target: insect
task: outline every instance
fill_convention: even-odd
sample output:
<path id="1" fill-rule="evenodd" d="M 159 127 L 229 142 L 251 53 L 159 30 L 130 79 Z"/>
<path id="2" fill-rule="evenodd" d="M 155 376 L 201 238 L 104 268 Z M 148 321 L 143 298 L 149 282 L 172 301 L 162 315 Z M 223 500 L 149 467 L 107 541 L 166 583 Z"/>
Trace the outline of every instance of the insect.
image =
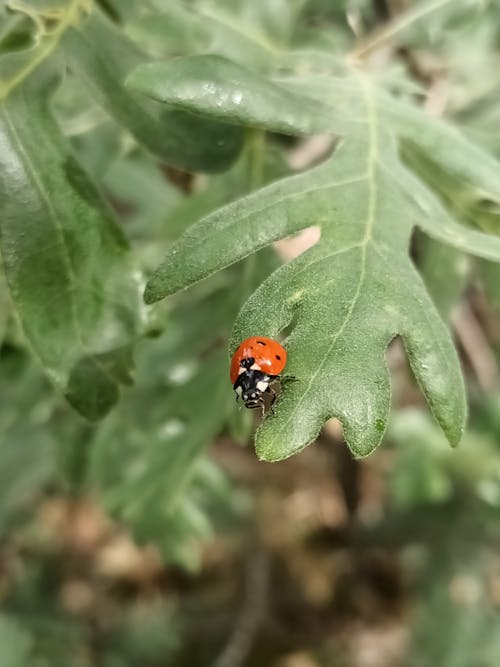
<path id="1" fill-rule="evenodd" d="M 264 394 L 269 393 L 271 397 L 270 407 L 272 407 L 276 399 L 276 393 L 271 384 L 283 370 L 286 364 L 287 356 L 286 350 L 275 340 L 260 336 L 254 336 L 244 340 L 239 346 L 232 357 L 230 369 L 230 378 L 237 396 L 237 401 L 240 397 L 247 408 L 255 408 L 260 407 L 265 411 L 265 403 Z"/>

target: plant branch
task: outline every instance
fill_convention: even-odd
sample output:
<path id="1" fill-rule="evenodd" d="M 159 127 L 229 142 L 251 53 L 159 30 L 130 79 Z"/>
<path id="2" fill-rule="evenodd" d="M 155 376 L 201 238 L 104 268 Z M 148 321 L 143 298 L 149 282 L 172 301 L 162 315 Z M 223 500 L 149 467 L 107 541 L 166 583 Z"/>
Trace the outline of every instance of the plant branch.
<path id="1" fill-rule="evenodd" d="M 46 43 L 26 65 L 25 67 L 9 80 L 0 83 L 0 101 L 4 100 L 17 87 L 44 61 L 49 57 L 58 45 L 62 36 L 67 29 L 77 20 L 80 10 L 88 8 L 89 4 L 88 0 L 73 0 L 61 13 L 59 22 L 47 39 Z"/>
<path id="2" fill-rule="evenodd" d="M 270 566 L 268 554 L 260 547 L 249 561 L 247 570 L 245 599 L 241 610 L 239 614 L 233 631 L 225 647 L 215 661 L 212 667 L 241 667 L 247 658 L 266 612 L 269 581 L 269 574 Z"/>
<path id="3" fill-rule="evenodd" d="M 359 59 L 363 58 L 376 49 L 387 43 L 396 35 L 407 28 L 411 25 L 444 6 L 453 0 L 435 0 L 422 5 L 418 5 L 406 12 L 397 16 L 381 29 L 377 29 L 374 33 L 363 40 L 352 53 L 353 59 Z"/>

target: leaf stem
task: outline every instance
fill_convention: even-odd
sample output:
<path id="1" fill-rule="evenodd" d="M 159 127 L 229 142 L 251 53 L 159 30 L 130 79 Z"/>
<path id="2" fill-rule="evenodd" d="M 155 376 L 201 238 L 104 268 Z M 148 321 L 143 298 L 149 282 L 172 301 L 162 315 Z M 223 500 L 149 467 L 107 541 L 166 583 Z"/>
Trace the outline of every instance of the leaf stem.
<path id="1" fill-rule="evenodd" d="M 439 9 L 453 0 L 434 0 L 423 5 L 417 6 L 408 11 L 401 14 L 380 30 L 375 31 L 375 34 L 362 41 L 350 55 L 355 59 L 361 59 L 377 48 L 384 44 L 397 34 L 412 24 Z"/>
<path id="2" fill-rule="evenodd" d="M 76 20 L 80 10 L 89 9 L 90 5 L 89 0 L 71 0 L 70 4 L 63 11 L 59 22 L 52 32 L 47 38 L 46 44 L 40 48 L 31 61 L 13 77 L 5 82 L 0 82 L 0 101 L 6 99 L 10 93 L 26 79 L 44 60 L 48 58 L 58 45 L 61 38 L 66 29 Z"/>
<path id="3" fill-rule="evenodd" d="M 258 129 L 252 129 L 248 131 L 246 144 L 246 148 L 248 168 L 248 187 L 249 191 L 253 191 L 257 189 L 262 185 L 263 179 L 263 171 L 265 140 L 265 131 Z"/>

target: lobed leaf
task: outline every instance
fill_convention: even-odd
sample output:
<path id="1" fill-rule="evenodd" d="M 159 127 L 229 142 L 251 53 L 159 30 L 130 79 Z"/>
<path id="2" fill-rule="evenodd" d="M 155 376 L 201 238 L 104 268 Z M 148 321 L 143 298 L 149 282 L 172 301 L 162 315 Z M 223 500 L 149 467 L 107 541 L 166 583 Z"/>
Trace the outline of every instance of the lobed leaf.
<path id="1" fill-rule="evenodd" d="M 274 415 L 269 416 L 257 432 L 256 447 L 261 459 L 278 460 L 294 454 L 315 439 L 324 421 L 333 416 L 341 420 L 348 445 L 357 456 L 368 455 L 379 443 L 385 430 L 390 403 L 390 385 L 383 352 L 396 334 L 402 336 L 412 368 L 436 418 L 452 445 L 459 442 L 466 418 L 465 394 L 458 359 L 449 335 L 407 254 L 413 227 L 418 226 L 428 234 L 455 247 L 488 259 L 500 260 L 500 239 L 460 225 L 437 193 L 400 161 L 398 140 L 411 139 L 436 162 L 494 199 L 500 194 L 497 161 L 442 122 L 434 121 L 376 88 L 362 72 L 352 70 L 345 78 L 320 85 L 314 78 L 281 80 L 273 99 L 277 109 L 288 108 L 288 131 L 304 129 L 302 98 L 319 98 L 309 126 L 324 123 L 323 102 L 330 103 L 330 130 L 338 129 L 345 135 L 332 157 L 320 166 L 278 182 L 225 207 L 194 224 L 169 250 L 165 259 L 146 285 L 145 299 L 149 304 L 193 283 L 275 241 L 313 224 L 322 227 L 319 244 L 271 275 L 246 302 L 234 325 L 231 350 L 246 336 L 258 334 L 276 336 L 287 329 L 288 371 L 297 380 L 286 384 Z M 245 124 L 263 124 L 263 118 L 252 107 L 253 78 L 244 78 L 247 91 L 238 105 L 231 98 L 243 76 L 241 69 L 227 89 L 218 75 L 203 85 L 201 59 L 194 68 L 198 88 L 190 95 L 175 87 L 174 63 L 168 68 L 169 102 L 177 98 L 194 109 Z M 156 76 L 163 66 L 159 64 L 143 88 L 161 97 Z M 209 58 L 206 67 L 215 71 L 221 62 Z M 291 108 L 290 92 L 301 95 L 297 105 Z M 273 114 L 269 108 L 267 129 L 273 128 Z M 274 119 L 274 129 L 283 130 L 282 121 Z M 184 58 L 186 74 L 194 61 Z M 204 85 L 211 89 L 207 96 L 201 94 Z M 262 88 L 258 84 L 254 93 L 258 97 Z"/>

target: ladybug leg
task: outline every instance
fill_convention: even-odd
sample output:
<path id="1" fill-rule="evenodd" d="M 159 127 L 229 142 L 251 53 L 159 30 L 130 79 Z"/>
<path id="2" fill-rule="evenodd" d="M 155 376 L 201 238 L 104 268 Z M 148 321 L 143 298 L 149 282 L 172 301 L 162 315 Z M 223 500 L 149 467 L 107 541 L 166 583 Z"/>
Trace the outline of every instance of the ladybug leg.
<path id="1" fill-rule="evenodd" d="M 254 405 L 251 406 L 252 409 L 260 409 L 261 411 L 261 417 L 264 417 L 265 413 L 265 403 L 262 397 L 263 396 L 259 396 Z"/>
<path id="2" fill-rule="evenodd" d="M 271 399 L 270 408 L 272 409 L 277 399 L 277 394 L 275 390 L 271 387 L 268 390 L 271 395 Z"/>
<path id="3" fill-rule="evenodd" d="M 271 400 L 269 406 L 269 410 L 273 415 L 275 414 L 274 409 L 273 407 L 277 399 L 277 395 L 276 391 L 271 387 L 273 386 L 269 386 L 265 391 L 271 394 Z"/>
<path id="4" fill-rule="evenodd" d="M 280 377 L 280 383 L 283 385 L 289 382 L 293 382 L 298 380 L 298 378 L 294 376 L 290 375 L 287 375 Z"/>

